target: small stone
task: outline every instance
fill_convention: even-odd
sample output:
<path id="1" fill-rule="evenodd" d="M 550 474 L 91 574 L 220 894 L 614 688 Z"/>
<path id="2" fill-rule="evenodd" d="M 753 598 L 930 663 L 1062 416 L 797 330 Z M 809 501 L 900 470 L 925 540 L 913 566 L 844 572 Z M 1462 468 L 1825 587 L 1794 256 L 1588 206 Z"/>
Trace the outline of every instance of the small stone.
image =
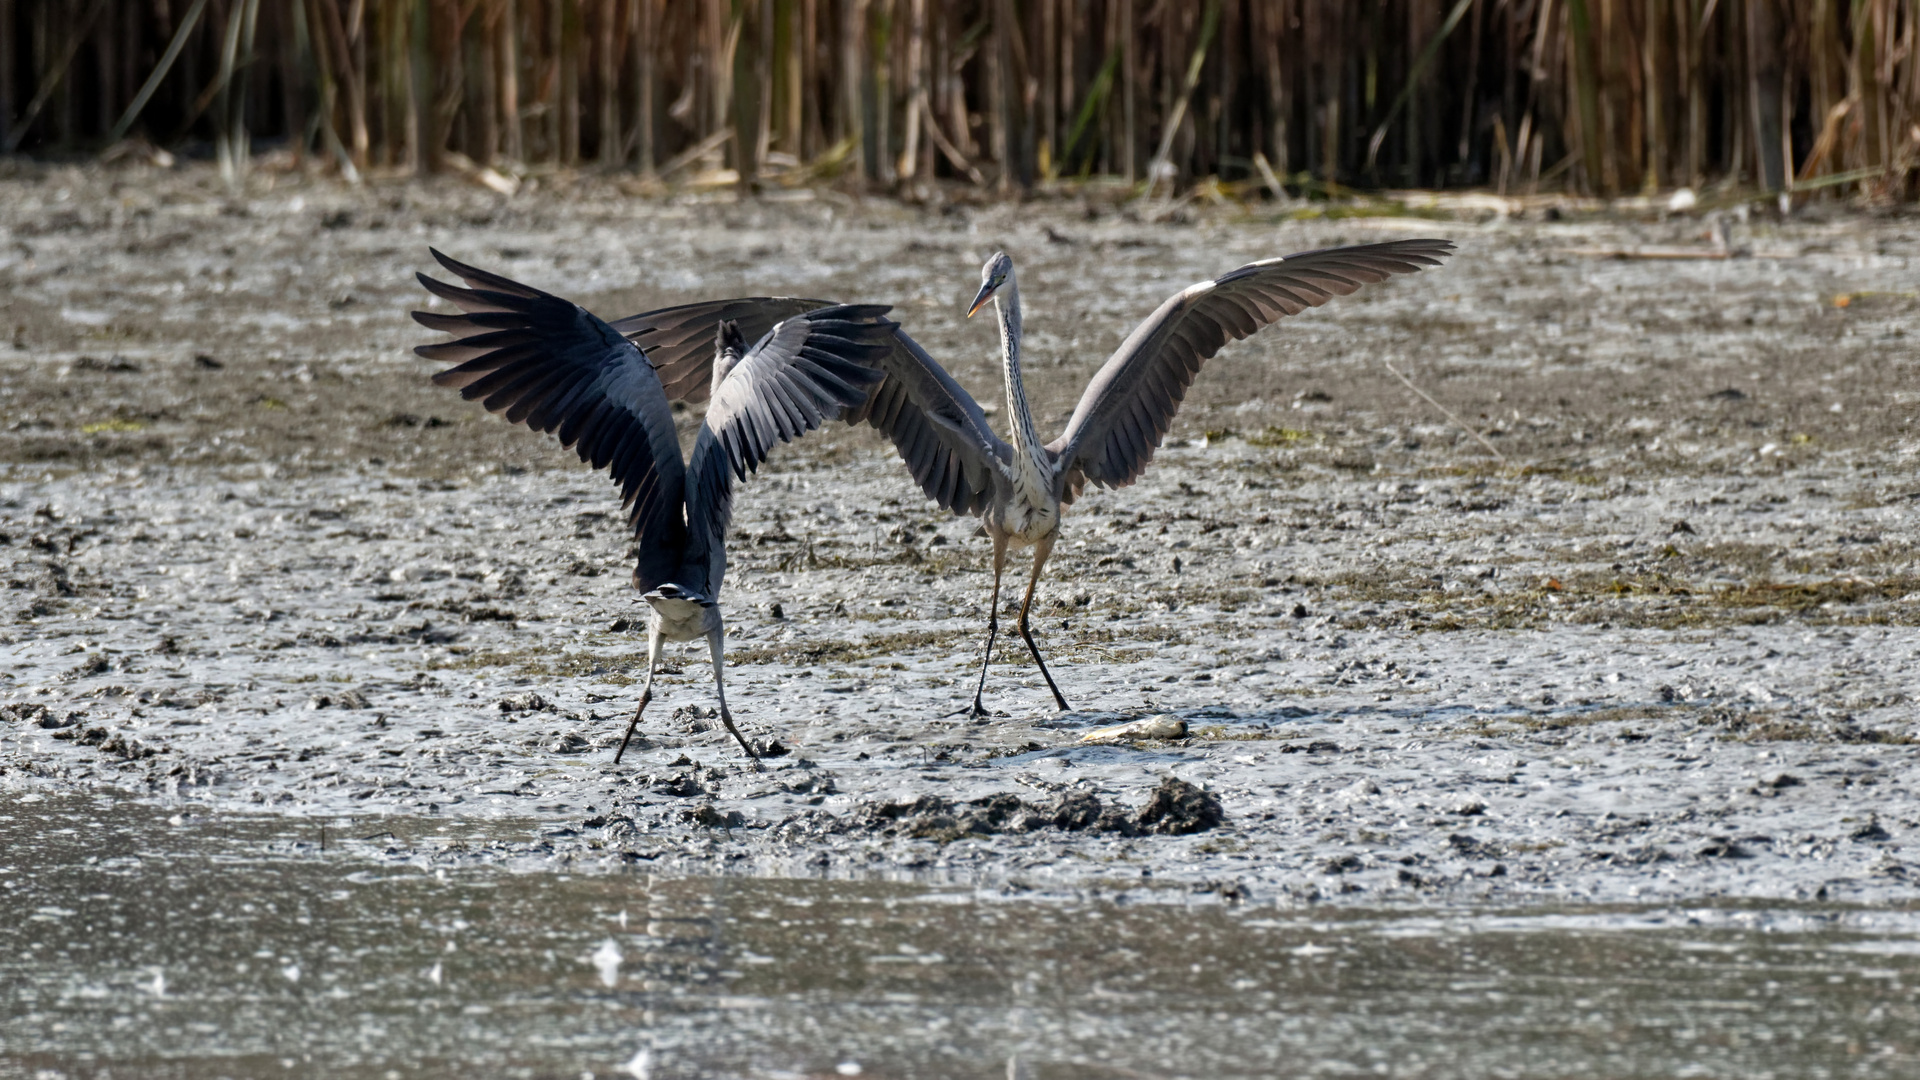
<path id="1" fill-rule="evenodd" d="M 705 803 L 680 813 L 683 821 L 709 828 L 731 829 L 744 824 L 744 816 L 738 811 L 721 812 L 711 803 Z"/>
<path id="2" fill-rule="evenodd" d="M 1850 832 L 1850 838 L 1857 841 L 1880 842 L 1891 839 L 1891 835 L 1880 825 L 1876 817 L 1867 823 L 1857 827 Z"/>
<path id="3" fill-rule="evenodd" d="M 591 749 L 591 744 L 585 739 L 575 733 L 565 733 L 547 745 L 548 752 L 559 754 L 575 754 L 584 752 Z"/>
<path id="4" fill-rule="evenodd" d="M 1322 861 L 1321 866 L 1322 872 L 1331 875 L 1337 875 L 1361 869 L 1363 864 L 1359 858 L 1352 854 L 1343 854 L 1330 857 Z"/>
<path id="5" fill-rule="evenodd" d="M 1749 858 L 1752 854 L 1731 838 L 1718 837 L 1712 839 L 1708 845 L 1699 850 L 1699 854 L 1704 857 L 1721 858 Z"/>
<path id="6" fill-rule="evenodd" d="M 1363 778 L 1335 793 L 1335 798 L 1344 802 L 1358 802 L 1380 794 L 1381 790 L 1374 780 Z"/>
<path id="7" fill-rule="evenodd" d="M 1463 816 L 1478 816 L 1483 814 L 1487 808 L 1485 802 L 1475 797 L 1468 797 L 1455 804 L 1451 811 L 1454 815 Z"/>
<path id="8" fill-rule="evenodd" d="M 537 693 L 530 691 L 525 691 L 507 695 L 499 700 L 497 707 L 503 712 L 553 711 L 553 705 Z"/>

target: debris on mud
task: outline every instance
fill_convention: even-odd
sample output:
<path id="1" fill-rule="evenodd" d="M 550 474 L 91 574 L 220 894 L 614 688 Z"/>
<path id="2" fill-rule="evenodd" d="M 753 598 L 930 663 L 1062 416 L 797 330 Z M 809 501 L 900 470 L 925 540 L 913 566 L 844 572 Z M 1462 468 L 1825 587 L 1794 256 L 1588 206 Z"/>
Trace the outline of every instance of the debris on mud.
<path id="1" fill-rule="evenodd" d="M 1188 733 L 1188 726 L 1184 720 L 1171 714 L 1160 714 L 1121 724 L 1094 729 L 1082 735 L 1080 741 L 1084 743 L 1104 743 L 1146 740 L 1166 740 L 1184 738 Z"/>
<path id="2" fill-rule="evenodd" d="M 497 709 L 504 713 L 537 712 L 553 711 L 555 707 L 538 693 L 531 691 L 527 691 L 507 695 L 497 702 Z"/>
<path id="3" fill-rule="evenodd" d="M 1113 833 L 1125 836 L 1152 835 L 1186 835 L 1217 827 L 1225 818 L 1219 797 L 1187 782 L 1169 776 L 1153 791 L 1147 803 L 1130 813 L 1118 806 L 1106 806 L 1090 792 L 1065 792 L 1048 805 L 1033 805 L 1010 793 L 999 793 L 958 803 L 936 795 L 923 795 L 909 802 L 870 803 L 861 808 L 850 823 L 852 828 L 893 836 L 946 842 L 972 836 L 1032 832 L 1044 829 Z"/>

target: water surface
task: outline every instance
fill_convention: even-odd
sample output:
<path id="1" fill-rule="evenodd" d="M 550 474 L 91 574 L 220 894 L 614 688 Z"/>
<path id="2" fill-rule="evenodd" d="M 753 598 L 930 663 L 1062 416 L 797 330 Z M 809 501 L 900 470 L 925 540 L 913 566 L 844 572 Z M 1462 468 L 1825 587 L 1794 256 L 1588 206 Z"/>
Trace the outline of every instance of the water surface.
<path id="1" fill-rule="evenodd" d="M 110 798 L 7 793 L 0 805 L 0 1077 L 832 1077 L 1789 1077 L 1914 1075 L 1920 917 L 1908 910 L 1700 905 L 1695 909 L 1311 910 L 1160 891 L 1065 896 L 910 882 L 652 876 L 643 868 L 540 862 L 533 824 L 199 816 Z"/>

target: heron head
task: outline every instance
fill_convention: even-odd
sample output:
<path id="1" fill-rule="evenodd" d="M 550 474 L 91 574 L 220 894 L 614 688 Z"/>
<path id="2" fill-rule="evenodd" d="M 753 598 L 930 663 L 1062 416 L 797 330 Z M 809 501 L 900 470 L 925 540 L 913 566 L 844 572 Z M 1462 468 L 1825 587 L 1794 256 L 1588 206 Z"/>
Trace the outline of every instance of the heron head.
<path id="1" fill-rule="evenodd" d="M 983 264 L 982 277 L 982 284 L 967 313 L 969 318 L 979 311 L 1012 276 L 1012 260 L 1003 252 L 997 252 Z"/>

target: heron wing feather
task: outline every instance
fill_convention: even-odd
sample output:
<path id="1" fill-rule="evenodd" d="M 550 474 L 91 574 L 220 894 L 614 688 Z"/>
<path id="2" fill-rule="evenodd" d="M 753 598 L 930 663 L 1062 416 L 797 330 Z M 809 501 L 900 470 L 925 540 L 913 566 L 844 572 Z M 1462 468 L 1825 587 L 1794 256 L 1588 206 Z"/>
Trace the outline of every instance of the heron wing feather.
<path id="1" fill-rule="evenodd" d="M 731 517 L 733 482 L 758 469 L 776 443 L 791 441 L 851 409 L 865 406 L 872 387 L 883 377 L 878 365 L 890 346 L 894 323 L 882 317 L 891 309 L 882 305 L 846 305 L 823 308 L 775 324 L 731 370 L 713 395 L 690 458 L 687 503 L 690 540 L 678 579 L 681 585 L 717 596 L 724 570 L 724 539 Z"/>
<path id="2" fill-rule="evenodd" d="M 1392 276 L 1436 266 L 1454 249 L 1446 240 L 1414 239 L 1305 252 L 1249 264 L 1211 281 L 1195 283 L 1167 300 L 1123 342 L 1092 379 L 1061 436 L 1047 447 L 1056 454 L 1064 500 L 1087 481 L 1106 487 L 1124 487 L 1139 477 L 1162 442 L 1185 395 L 1203 364 L 1229 342 L 1246 338 L 1268 324 Z"/>
<path id="3" fill-rule="evenodd" d="M 756 342 L 783 320 L 832 305 L 833 301 L 790 297 L 742 297 L 663 308 L 611 321 L 610 326 L 643 349 L 658 373 L 668 399 L 696 403 L 707 400 L 711 394 L 715 331 L 722 321 L 734 321 L 746 341 Z"/>
<path id="4" fill-rule="evenodd" d="M 994 483 L 1012 457 L 1012 448 L 992 431 L 979 405 L 938 362 L 901 329 L 894 330 L 894 347 L 882 363 L 887 378 L 874 392 L 866 407 L 848 413 L 847 422 L 869 424 L 889 437 L 922 491 L 940 507 L 956 514 L 979 514 L 991 499 Z"/>
<path id="5" fill-rule="evenodd" d="M 687 542 L 683 503 L 685 473 L 669 402 L 657 376 L 641 350 L 603 321 L 569 301 L 458 262 L 436 251 L 439 262 L 473 287 L 466 289 L 419 275 L 427 290 L 459 306 L 466 314 L 413 313 L 422 325 L 458 335 L 457 342 L 419 346 L 415 352 L 430 359 L 460 361 L 433 377 L 437 383 L 459 389 L 463 396 L 534 430 L 553 434 L 595 469 L 607 469 L 620 491 L 637 544 L 636 583 L 647 589 L 668 580 L 680 562 Z"/>

